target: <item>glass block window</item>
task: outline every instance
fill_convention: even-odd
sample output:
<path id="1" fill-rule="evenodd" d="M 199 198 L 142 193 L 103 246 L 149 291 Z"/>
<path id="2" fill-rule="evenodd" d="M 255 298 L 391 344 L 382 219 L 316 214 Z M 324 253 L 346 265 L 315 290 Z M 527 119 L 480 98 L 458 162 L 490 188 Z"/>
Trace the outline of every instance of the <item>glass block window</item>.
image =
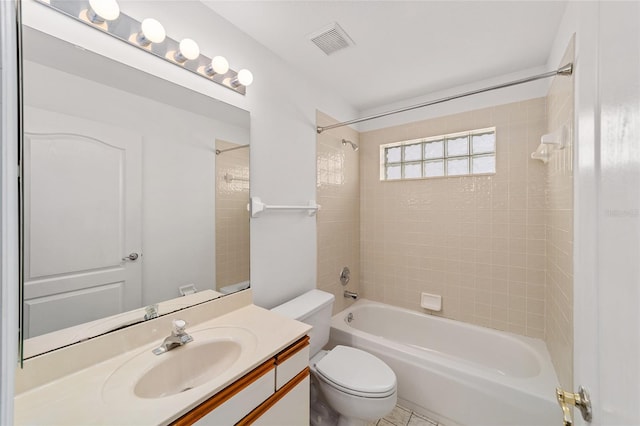
<path id="1" fill-rule="evenodd" d="M 496 141 L 495 128 L 487 128 L 458 133 L 398 142 L 380 146 L 380 180 L 394 180 L 486 174 L 494 174 L 496 170 Z"/>

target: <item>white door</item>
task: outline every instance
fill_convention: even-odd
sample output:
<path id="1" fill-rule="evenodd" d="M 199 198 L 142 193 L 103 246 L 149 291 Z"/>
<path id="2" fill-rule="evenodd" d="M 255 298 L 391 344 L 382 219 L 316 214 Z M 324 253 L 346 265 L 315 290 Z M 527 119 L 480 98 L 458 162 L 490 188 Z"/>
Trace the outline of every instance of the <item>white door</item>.
<path id="1" fill-rule="evenodd" d="M 31 337 L 141 307 L 141 137 L 123 129 L 76 117 L 30 107 L 25 107 L 24 173 L 24 258 L 25 337 Z"/>
<path id="2" fill-rule="evenodd" d="M 574 295 L 574 392 L 581 384 L 591 392 L 593 411 L 593 425 L 640 425 L 640 2 L 600 2 L 583 5 L 582 30 L 579 34 L 578 81 L 578 133 L 579 143 L 576 209 L 576 277 Z M 584 424 L 579 412 L 575 411 L 576 424 Z"/>

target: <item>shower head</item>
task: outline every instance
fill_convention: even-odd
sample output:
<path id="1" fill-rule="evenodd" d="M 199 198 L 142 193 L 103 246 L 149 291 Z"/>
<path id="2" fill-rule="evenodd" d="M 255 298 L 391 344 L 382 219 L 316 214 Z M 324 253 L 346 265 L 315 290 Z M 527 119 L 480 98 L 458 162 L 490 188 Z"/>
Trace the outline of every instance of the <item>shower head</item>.
<path id="1" fill-rule="evenodd" d="M 345 146 L 348 144 L 351 145 L 351 146 L 354 151 L 358 151 L 359 148 L 358 145 L 351 141 L 344 139 L 342 139 L 342 145 Z"/>

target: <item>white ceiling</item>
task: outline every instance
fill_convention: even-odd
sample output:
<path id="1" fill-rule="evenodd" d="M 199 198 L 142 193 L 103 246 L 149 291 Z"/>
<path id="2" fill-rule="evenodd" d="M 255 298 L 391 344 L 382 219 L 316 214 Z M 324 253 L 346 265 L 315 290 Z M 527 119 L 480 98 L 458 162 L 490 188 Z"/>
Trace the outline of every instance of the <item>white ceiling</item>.
<path id="1" fill-rule="evenodd" d="M 393 102 L 546 64 L 549 53 L 566 5 L 565 1 L 301 1 L 228 1 L 200 0 L 212 9 L 309 77 L 337 90 L 349 102 L 359 109 L 364 110 Z M 355 46 L 327 56 L 309 40 L 308 35 L 333 22 L 338 22 L 354 41 Z"/>

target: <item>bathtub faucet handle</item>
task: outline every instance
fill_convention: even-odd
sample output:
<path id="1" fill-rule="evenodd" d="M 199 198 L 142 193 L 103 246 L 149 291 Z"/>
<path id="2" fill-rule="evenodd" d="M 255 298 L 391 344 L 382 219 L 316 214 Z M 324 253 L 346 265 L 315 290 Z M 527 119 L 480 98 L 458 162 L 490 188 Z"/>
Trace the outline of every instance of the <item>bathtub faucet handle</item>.
<path id="1" fill-rule="evenodd" d="M 556 390 L 556 396 L 558 403 L 563 411 L 563 426 L 571 426 L 573 422 L 570 409 L 570 405 L 577 407 L 580 411 L 582 416 L 585 421 L 590 422 L 592 418 L 592 410 L 589 395 L 584 387 L 580 386 L 578 393 L 573 393 L 567 392 L 558 387 Z"/>
<path id="2" fill-rule="evenodd" d="M 346 265 L 342 270 L 340 276 L 340 281 L 343 286 L 345 286 L 349 283 L 350 279 L 350 270 Z"/>

